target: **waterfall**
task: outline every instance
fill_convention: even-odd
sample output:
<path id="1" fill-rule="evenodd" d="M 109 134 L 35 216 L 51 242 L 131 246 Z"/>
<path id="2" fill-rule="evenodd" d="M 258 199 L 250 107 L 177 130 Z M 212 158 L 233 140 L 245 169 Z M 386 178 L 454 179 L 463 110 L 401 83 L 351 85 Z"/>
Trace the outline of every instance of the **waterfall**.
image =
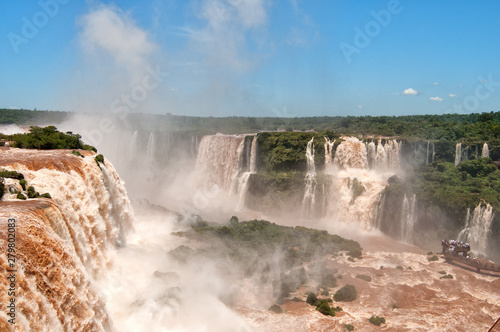
<path id="1" fill-rule="evenodd" d="M 235 181 L 242 167 L 242 155 L 244 144 L 245 136 L 233 135 L 226 135 L 219 134 L 203 136 L 200 143 L 197 156 L 195 170 L 202 179 L 201 182 L 208 187 L 216 185 L 229 194 L 235 186 Z"/>
<path id="2" fill-rule="evenodd" d="M 482 148 L 482 152 L 481 156 L 484 157 L 482 158 L 489 157 L 489 148 L 487 143 L 485 142 Z"/>
<path id="3" fill-rule="evenodd" d="M 251 147 L 247 149 L 248 170 L 240 175 L 238 179 L 237 193 L 238 199 L 237 210 L 242 210 L 245 206 L 246 194 L 248 189 L 249 181 L 251 174 L 255 174 L 257 170 L 257 135 L 253 136 Z"/>
<path id="4" fill-rule="evenodd" d="M 432 163 L 434 163 L 435 159 L 435 145 L 436 144 L 432 143 Z"/>
<path id="5" fill-rule="evenodd" d="M 325 170 L 330 179 L 328 194 L 328 204 L 325 218 L 329 220 L 350 223 L 357 223 L 362 229 L 370 229 L 375 227 L 380 220 L 383 211 L 377 210 L 382 199 L 381 195 L 384 189 L 388 184 L 387 179 L 396 173 L 399 162 L 399 144 L 393 140 L 383 142 L 379 141 L 377 145 L 373 142 L 366 144 L 353 137 L 344 137 L 342 142 L 338 145 L 335 155 L 333 168 Z M 369 167 L 369 158 L 373 158 L 373 167 Z"/>
<path id="6" fill-rule="evenodd" d="M 455 166 L 457 166 L 461 161 L 462 148 L 462 144 L 461 143 L 457 143 L 456 145 L 455 160 Z"/>
<path id="7" fill-rule="evenodd" d="M 154 132 L 151 132 L 149 136 L 147 146 L 146 153 L 146 157 L 148 162 L 154 162 L 155 159 L 156 149 L 155 137 Z"/>
<path id="8" fill-rule="evenodd" d="M 111 255 L 114 249 L 124 245 L 125 233 L 131 229 L 133 216 L 126 191 L 113 166 L 107 159 L 98 166 L 94 160 L 95 154 L 88 151 L 80 151 L 85 157 L 74 156 L 69 150 L 51 150 L 43 151 L 15 149 L 3 150 L 0 165 L 4 168 L 22 173 L 27 183 L 41 193 L 49 192 L 52 199 L 39 198 L 23 201 L 15 199 L 15 195 L 7 194 L 0 203 L 0 224 L 4 230 L 6 218 L 16 217 L 18 222 L 17 233 L 17 292 L 16 326 L 23 331 L 58 331 L 80 330 L 91 331 L 111 330 L 111 323 L 103 300 L 95 285 L 112 263 Z M 6 253 L 6 237 L 0 237 L 0 249 Z M 6 292 L 0 292 L 0 303 L 7 303 Z M 3 270 L 7 267 L 7 261 L 0 256 L 0 265 Z M 7 278 L 1 278 L 0 288 L 6 289 Z M 7 326 L 4 315 L 0 315 L 0 326 Z"/>
<path id="9" fill-rule="evenodd" d="M 484 206 L 480 202 L 471 215 L 468 208 L 464 229 L 458 234 L 458 240 L 461 241 L 470 243 L 472 251 L 478 254 L 486 255 L 488 240 L 491 230 L 491 226 L 494 216 L 493 208 L 489 203 Z"/>
<path id="10" fill-rule="evenodd" d="M 368 166 L 371 170 L 374 166 L 376 161 L 376 154 L 377 156 L 376 149 L 377 149 L 375 143 L 373 142 L 371 142 L 367 144 L 367 154 Z"/>
<path id="11" fill-rule="evenodd" d="M 324 145 L 325 155 L 325 167 L 330 164 L 332 163 L 332 161 L 334 149 L 335 139 L 332 143 L 328 137 L 324 137 L 325 141 Z"/>
<path id="12" fill-rule="evenodd" d="M 314 138 L 313 136 L 309 142 L 308 142 L 306 150 L 307 172 L 305 178 L 305 191 L 302 203 L 304 216 L 307 217 L 311 216 L 314 208 L 315 202 L 316 178 L 316 173 L 314 161 L 314 144 L 313 142 Z"/>
<path id="13" fill-rule="evenodd" d="M 365 145 L 360 141 L 356 138 L 346 138 L 337 148 L 335 153 L 334 164 L 338 169 L 365 169 L 368 167 L 367 154 L 367 150 Z"/>
<path id="14" fill-rule="evenodd" d="M 415 207 L 416 205 L 416 196 L 414 193 L 409 200 L 405 193 L 402 205 L 401 216 L 401 239 L 405 242 L 412 243 L 413 237 L 413 230 L 416 219 Z"/>
<path id="15" fill-rule="evenodd" d="M 373 168 L 383 171 L 394 171 L 399 169 L 399 143 L 395 140 L 388 140 L 384 143 L 379 139 L 376 149 L 375 156 L 375 160 Z M 369 143 L 369 151 L 371 155 L 372 145 L 371 147 Z"/>
<path id="16" fill-rule="evenodd" d="M 427 141 L 426 157 L 426 165 L 430 164 L 429 163 L 429 159 L 430 147 L 430 143 L 431 142 Z"/>
<path id="17" fill-rule="evenodd" d="M 252 141 L 250 158 L 250 162 L 249 171 L 252 173 L 256 173 L 257 171 L 257 152 L 258 144 L 257 139 L 258 141 L 257 135 L 255 135 Z"/>
<path id="18" fill-rule="evenodd" d="M 137 137 L 138 133 L 137 130 L 133 132 L 130 142 L 128 158 L 128 161 L 130 161 L 134 159 L 137 155 Z"/>
<path id="19" fill-rule="evenodd" d="M 383 193 L 381 194 L 380 194 L 376 204 L 375 213 L 373 220 L 373 224 L 374 228 L 379 229 L 381 228 L 383 219 L 384 217 L 385 194 Z"/>
<path id="20" fill-rule="evenodd" d="M 196 178 L 198 178 L 197 183 L 201 183 L 203 187 L 208 188 L 215 186 L 224 192 L 226 197 L 236 197 L 236 208 L 239 210 L 243 209 L 250 176 L 257 171 L 257 135 L 228 135 L 219 134 L 203 136 L 199 145 L 195 169 Z M 252 137 L 252 140 L 246 140 L 245 137 Z"/>

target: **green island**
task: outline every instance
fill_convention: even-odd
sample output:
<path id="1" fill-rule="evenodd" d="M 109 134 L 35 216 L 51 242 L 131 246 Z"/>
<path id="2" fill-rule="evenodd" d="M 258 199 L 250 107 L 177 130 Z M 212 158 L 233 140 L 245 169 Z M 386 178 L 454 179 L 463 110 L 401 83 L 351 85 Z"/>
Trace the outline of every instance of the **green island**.
<path id="1" fill-rule="evenodd" d="M 238 218 L 233 216 L 229 222 L 223 225 L 206 222 L 200 218 L 196 219 L 189 230 L 175 233 L 174 235 L 187 238 L 206 245 L 204 248 L 195 250 L 185 245 L 180 246 L 170 252 L 170 256 L 179 261 L 184 262 L 189 260 L 210 258 L 216 260 L 225 259 L 233 269 L 238 266 L 242 274 L 247 277 L 264 275 L 264 280 L 258 281 L 272 283 L 274 296 L 279 299 L 286 298 L 301 286 L 313 281 L 325 289 L 337 286 L 334 276 L 336 270 L 326 268 L 321 260 L 343 252 L 350 257 L 360 259 L 362 255 L 362 249 L 359 243 L 324 231 L 299 226 L 295 227 L 282 226 L 263 220 L 238 221 Z M 277 276 L 272 271 L 278 263 L 280 272 Z"/>

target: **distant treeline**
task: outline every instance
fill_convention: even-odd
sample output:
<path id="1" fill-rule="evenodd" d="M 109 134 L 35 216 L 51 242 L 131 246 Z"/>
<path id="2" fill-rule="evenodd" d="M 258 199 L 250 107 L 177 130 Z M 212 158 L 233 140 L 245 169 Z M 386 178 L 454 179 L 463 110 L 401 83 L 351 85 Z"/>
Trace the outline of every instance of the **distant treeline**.
<path id="1" fill-rule="evenodd" d="M 219 132 L 229 134 L 284 130 L 289 131 L 297 130 L 302 131 L 323 131 L 332 130 L 337 133 L 345 135 L 366 136 L 396 136 L 406 139 L 461 141 L 467 144 L 497 140 L 500 134 L 500 112 L 489 113 L 428 115 L 398 116 L 331 116 L 286 118 L 282 117 L 201 117 L 160 114 L 107 114 L 110 119 L 122 122 L 135 130 L 189 132 L 200 134 L 213 134 Z M 31 125 L 48 124 L 57 124 L 70 117 L 71 112 L 58 112 L 0 109 L 0 124 L 27 124 Z"/>
<path id="2" fill-rule="evenodd" d="M 66 119 L 71 113 L 67 112 L 49 111 L 40 111 L 34 110 L 34 111 L 23 109 L 0 109 L 0 125 L 10 124 L 25 125 L 53 124 L 60 123 Z"/>

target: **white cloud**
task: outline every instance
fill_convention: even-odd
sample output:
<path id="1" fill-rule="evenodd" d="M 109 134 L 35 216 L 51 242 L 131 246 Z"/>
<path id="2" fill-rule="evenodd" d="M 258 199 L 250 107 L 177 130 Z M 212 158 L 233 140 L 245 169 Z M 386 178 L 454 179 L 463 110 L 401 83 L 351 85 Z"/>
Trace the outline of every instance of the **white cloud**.
<path id="1" fill-rule="evenodd" d="M 362 105 L 358 105 L 358 109 L 362 109 L 364 107 Z"/>
<path id="2" fill-rule="evenodd" d="M 438 82 L 434 82 L 433 85 L 436 86 L 440 85 L 440 83 Z"/>
<path id="3" fill-rule="evenodd" d="M 145 67 L 148 58 L 157 46 L 149 40 L 147 32 L 137 27 L 135 23 L 128 15 L 118 8 L 114 6 L 107 6 L 103 5 L 85 15 L 81 21 L 81 25 L 83 29 L 80 36 L 80 40 L 84 50 L 90 53 L 96 53 L 101 52 L 110 56 L 118 64 L 129 68 L 139 66 Z"/>
<path id="4" fill-rule="evenodd" d="M 418 92 L 412 88 L 407 88 L 409 89 L 404 90 L 403 95 L 417 95 L 420 93 Z"/>
<path id="5" fill-rule="evenodd" d="M 456 98 L 454 97 L 458 97 L 458 95 L 452 93 L 448 95 L 450 96 L 448 97 Z"/>
<path id="6" fill-rule="evenodd" d="M 252 66 L 253 58 L 248 54 L 247 44 L 250 37 L 267 24 L 266 0 L 202 0 L 196 14 L 206 25 L 200 29 L 184 28 L 180 29 L 182 35 L 186 36 L 195 48 L 195 51 L 205 55 L 211 66 L 227 68 L 243 71 L 248 69 Z M 257 43 L 265 43 L 265 34 L 254 38 Z"/>
<path id="7" fill-rule="evenodd" d="M 77 40 L 81 53 L 76 60 L 74 74 L 61 82 L 62 86 L 58 93 L 63 108 L 75 111 L 84 111 L 109 112 L 122 108 L 125 104 L 127 109 L 137 111 L 151 111 L 160 107 L 159 94 L 147 89 L 147 94 L 140 95 L 141 102 L 131 102 L 127 105 L 123 101 L 125 95 L 130 96 L 132 92 L 143 92 L 145 78 L 158 68 L 161 73 L 165 71 L 156 58 L 161 51 L 159 45 L 154 42 L 150 34 L 133 20 L 131 12 L 125 12 L 116 5 L 97 4 L 91 7 L 89 11 L 77 19 L 79 31 Z M 156 86 L 161 90 L 161 83 Z"/>
<path id="8" fill-rule="evenodd" d="M 443 101 L 443 99 L 437 96 L 435 97 L 430 97 L 430 100 L 433 101 L 439 101 L 439 102 Z"/>

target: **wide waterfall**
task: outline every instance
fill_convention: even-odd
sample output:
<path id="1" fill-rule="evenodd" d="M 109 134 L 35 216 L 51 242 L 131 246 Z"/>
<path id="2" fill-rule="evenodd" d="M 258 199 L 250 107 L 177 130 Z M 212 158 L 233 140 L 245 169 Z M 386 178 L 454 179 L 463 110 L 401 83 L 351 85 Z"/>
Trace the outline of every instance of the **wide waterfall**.
<path id="1" fill-rule="evenodd" d="M 125 245 L 125 235 L 132 226 L 132 212 L 126 191 L 111 163 L 106 159 L 98 165 L 94 159 L 95 154 L 85 151 L 82 158 L 66 150 L 45 151 L 10 149 L 4 150 L 0 156 L 0 165 L 4 168 L 22 173 L 28 185 L 34 187 L 36 191 L 49 193 L 53 199 L 40 198 L 23 201 L 15 199 L 16 195 L 7 192 L 1 203 L 0 224 L 3 232 L 7 218 L 15 217 L 18 224 L 17 232 L 17 278 L 18 282 L 17 311 L 17 326 L 19 331 L 89 331 L 110 330 L 110 321 L 100 294 L 96 292 L 94 281 L 100 279 L 113 263 L 110 254 L 111 250 Z M 0 236 L 0 251 L 7 252 L 6 236 Z M 7 261 L 0 256 L 0 269 L 6 276 Z M 8 185 L 18 191 L 23 190 L 16 180 L 11 180 Z M 0 314 L 0 327 L 7 331 L 6 316 Z M 7 292 L 1 291 L 0 302 L 7 303 Z M 6 279 L 2 278 L 0 288 L 4 289 Z"/>
<path id="2" fill-rule="evenodd" d="M 412 243 L 413 239 L 413 231 L 416 220 L 416 196 L 414 193 L 409 200 L 405 193 L 403 200 L 401 212 L 401 239 L 405 242 Z"/>
<path id="3" fill-rule="evenodd" d="M 306 150 L 307 172 L 305 178 L 305 191 L 302 204 L 303 208 L 303 213 L 305 217 L 309 217 L 314 209 L 315 202 L 316 178 L 316 172 L 314 160 L 314 144 L 313 142 L 314 138 L 313 136 L 309 142 L 308 142 Z"/>
<path id="4" fill-rule="evenodd" d="M 216 185 L 229 193 L 234 186 L 238 174 L 242 167 L 242 152 L 243 154 L 245 136 L 237 135 L 222 135 L 208 135 L 203 137 L 200 143 L 196 163 L 195 169 L 204 179 L 204 184 L 208 186 Z"/>
<path id="5" fill-rule="evenodd" d="M 486 158 L 484 157 L 489 157 L 489 148 L 487 143 L 485 142 L 482 148 L 482 150 L 481 157 Z"/>
<path id="6" fill-rule="evenodd" d="M 473 252 L 479 254 L 486 255 L 487 251 L 489 237 L 491 230 L 491 226 L 494 216 L 493 207 L 489 204 L 484 205 L 480 203 L 473 211 L 471 216 L 469 208 L 467 212 L 464 229 L 458 234 L 458 240 L 470 243 Z"/>
<path id="7" fill-rule="evenodd" d="M 324 171 L 332 177 L 329 193 L 328 206 L 325 218 L 345 222 L 359 223 L 362 229 L 370 229 L 375 227 L 378 205 L 382 191 L 387 185 L 387 179 L 398 172 L 399 164 L 399 145 L 397 141 L 392 140 L 373 142 L 366 144 L 354 137 L 345 137 L 336 150 L 333 165 Z"/>
<path id="8" fill-rule="evenodd" d="M 209 190 L 219 192 L 227 197 L 237 197 L 236 205 L 238 210 L 243 208 L 248 187 L 248 182 L 251 175 L 257 171 L 257 135 L 226 135 L 218 134 L 216 135 L 207 135 L 202 138 L 199 146 L 195 169 L 196 185 L 200 184 Z M 252 140 L 246 140 L 247 137 Z"/>

